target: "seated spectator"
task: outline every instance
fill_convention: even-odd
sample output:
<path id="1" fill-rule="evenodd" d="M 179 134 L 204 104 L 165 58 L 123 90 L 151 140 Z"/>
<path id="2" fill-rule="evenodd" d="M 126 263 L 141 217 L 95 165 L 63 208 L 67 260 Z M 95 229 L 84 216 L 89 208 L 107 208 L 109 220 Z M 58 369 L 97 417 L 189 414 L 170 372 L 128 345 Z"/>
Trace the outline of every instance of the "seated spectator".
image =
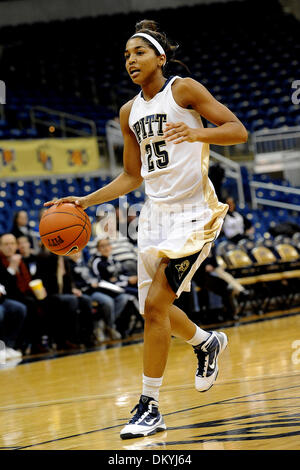
<path id="1" fill-rule="evenodd" d="M 112 255 L 116 261 L 119 261 L 122 265 L 123 273 L 129 276 L 137 274 L 137 249 L 131 238 L 129 238 L 129 232 L 135 232 L 134 228 L 137 224 L 127 214 L 127 209 L 125 214 L 125 209 L 120 211 L 119 208 L 109 208 L 100 206 L 97 211 L 97 221 L 95 225 L 95 235 L 93 243 L 96 246 L 99 240 L 108 238 L 110 240 L 112 248 Z M 89 253 L 95 254 L 98 249 L 92 249 Z"/>
<path id="2" fill-rule="evenodd" d="M 124 288 L 126 292 L 138 297 L 137 280 L 137 273 L 128 275 L 121 262 L 116 260 L 116 259 L 112 253 L 112 244 L 108 238 L 104 238 L 97 241 L 97 251 L 93 258 L 90 261 L 92 271 L 95 276 Z"/>
<path id="3" fill-rule="evenodd" d="M 31 353 L 40 352 L 45 352 L 48 350 L 43 346 L 42 338 L 47 332 L 47 322 L 46 313 L 40 301 L 36 299 L 30 288 L 29 284 L 32 278 L 23 260 L 21 255 L 17 253 L 17 241 L 14 235 L 10 233 L 5 233 L 0 236 L 0 276 L 1 282 L 5 287 L 7 293 L 7 297 L 26 305 L 27 309 L 27 313 L 23 328 L 20 348 L 24 352 L 31 344 Z"/>
<path id="4" fill-rule="evenodd" d="M 22 258 L 26 265 L 32 277 L 33 278 L 34 278 L 36 273 L 37 267 L 37 255 L 32 253 L 32 251 L 29 238 L 28 236 L 23 235 L 18 237 L 17 236 L 18 252 L 21 254 Z"/>
<path id="5" fill-rule="evenodd" d="M 115 209 L 116 213 L 117 232 L 115 237 L 109 236 L 112 242 L 112 238 L 117 240 L 122 239 L 126 239 L 130 246 L 136 250 L 137 244 L 137 236 L 138 218 L 138 214 L 141 210 L 141 204 L 134 204 L 128 207 L 124 206 L 118 207 Z"/>
<path id="6" fill-rule="evenodd" d="M 16 359 L 22 357 L 22 353 L 18 350 L 18 342 L 23 326 L 27 311 L 26 306 L 20 302 L 7 298 L 5 287 L 0 283 L 0 339 L 5 343 L 5 359 Z"/>
<path id="7" fill-rule="evenodd" d="M 112 250 L 112 255 L 114 259 L 122 264 L 122 269 L 123 273 L 129 276 L 137 275 L 137 229 L 137 218 L 136 214 L 130 215 L 126 208 L 122 208 L 121 212 L 118 208 L 116 211 L 117 221 L 117 230 L 115 236 L 105 237 L 110 239 Z"/>
<path id="8" fill-rule="evenodd" d="M 222 230 L 227 239 L 235 243 L 244 238 L 254 233 L 254 228 L 249 220 L 241 214 L 236 211 L 236 207 L 234 199 L 231 197 L 226 198 L 226 202 L 229 206 L 227 214 L 224 221 Z"/>
<path id="9" fill-rule="evenodd" d="M 112 249 L 111 254 L 114 260 L 121 264 L 122 271 L 124 275 L 131 276 L 137 276 L 137 250 L 136 248 L 127 237 L 118 232 L 116 237 L 109 239 Z"/>
<path id="10" fill-rule="evenodd" d="M 252 294 L 252 292 L 247 289 L 236 279 L 229 273 L 219 266 L 217 266 L 213 271 L 214 274 L 221 279 L 223 279 L 228 285 L 228 289 L 232 289 L 232 295 L 240 300 L 244 300 L 249 298 Z"/>
<path id="11" fill-rule="evenodd" d="M 80 318 L 83 322 L 89 331 L 90 335 L 85 339 L 84 343 L 88 346 L 93 345 L 92 334 L 91 330 L 89 327 L 89 321 L 91 321 L 89 303 L 91 302 L 83 297 L 79 301 L 75 301 L 73 297 L 69 297 L 63 293 L 58 294 L 54 288 L 54 293 L 51 286 L 50 292 L 46 290 L 46 297 L 43 301 L 45 309 L 49 312 L 49 329 L 51 336 L 50 341 L 54 341 L 54 338 L 57 338 L 58 331 L 60 331 L 62 323 L 62 317 L 59 318 L 58 315 L 50 313 L 53 311 L 60 312 L 64 315 L 64 310 L 69 317 L 73 317 L 70 312 L 74 308 L 74 326 L 75 330 L 78 329 L 77 320 L 75 313 L 79 302 L 81 309 L 87 315 Z M 48 250 L 42 249 L 38 255 L 32 254 L 28 237 L 23 236 L 18 238 L 18 248 L 33 278 L 37 278 L 41 275 L 42 281 L 46 276 L 44 271 L 47 269 L 47 263 L 48 259 L 46 255 L 51 253 Z M 79 347 L 79 345 L 67 338 L 64 340 L 58 338 L 58 349 L 70 349 Z M 81 297 L 81 291 L 74 286 L 71 289 L 73 295 Z M 42 283 L 47 285 L 49 290 L 49 283 L 46 281 Z M 72 325 L 72 319 L 70 323 Z"/>
<path id="12" fill-rule="evenodd" d="M 66 257 L 62 256 L 58 256 L 43 248 L 37 258 L 37 266 L 36 277 L 42 280 L 49 299 L 47 305 L 50 313 L 51 311 L 51 336 L 58 349 L 71 349 L 78 348 L 81 342 L 86 346 L 89 347 L 94 345 L 93 330 L 93 315 L 92 302 L 89 296 L 83 294 L 81 290 L 77 288 L 73 281 L 71 269 L 71 261 Z"/>
<path id="13" fill-rule="evenodd" d="M 93 302 L 96 302 L 98 306 L 97 313 L 95 319 L 98 325 L 100 319 L 104 319 L 104 334 L 108 334 L 109 339 L 118 339 L 122 336 L 126 336 L 126 330 L 119 332 L 116 326 L 116 321 L 120 321 L 120 317 L 126 317 L 128 313 L 128 305 L 132 300 L 132 296 L 124 292 L 119 293 L 114 290 L 111 290 L 99 287 L 99 278 L 94 275 L 84 261 L 81 251 L 70 256 L 72 273 L 76 285 L 82 289 L 85 293 L 89 295 Z M 124 324 L 126 322 L 126 318 L 122 318 Z"/>
<path id="14" fill-rule="evenodd" d="M 11 233 L 17 238 L 23 235 L 27 236 L 29 240 L 32 251 L 38 253 L 40 246 L 40 238 L 38 233 L 31 230 L 28 224 L 28 216 L 26 211 L 22 210 L 15 213 L 13 220 L 13 224 L 12 226 Z"/>
<path id="15" fill-rule="evenodd" d="M 236 308 L 233 301 L 232 290 L 229 286 L 228 282 L 218 276 L 216 272 L 215 272 L 218 267 L 217 261 L 213 251 L 212 251 L 208 257 L 204 260 L 196 272 L 193 278 L 193 282 L 198 286 L 214 293 L 222 298 L 222 302 L 224 307 L 225 315 L 225 320 L 236 319 Z"/>

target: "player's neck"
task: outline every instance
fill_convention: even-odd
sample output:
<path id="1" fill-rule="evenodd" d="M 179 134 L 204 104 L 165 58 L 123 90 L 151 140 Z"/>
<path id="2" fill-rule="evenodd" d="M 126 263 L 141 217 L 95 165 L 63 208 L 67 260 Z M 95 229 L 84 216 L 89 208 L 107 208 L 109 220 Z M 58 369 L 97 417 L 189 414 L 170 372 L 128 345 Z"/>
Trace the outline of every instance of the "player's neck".
<path id="1" fill-rule="evenodd" d="M 149 82 L 143 84 L 141 88 L 142 88 L 143 96 L 146 102 L 152 99 L 161 89 L 164 85 L 166 81 L 166 79 L 164 76 L 160 75 L 154 79 L 149 80 Z"/>

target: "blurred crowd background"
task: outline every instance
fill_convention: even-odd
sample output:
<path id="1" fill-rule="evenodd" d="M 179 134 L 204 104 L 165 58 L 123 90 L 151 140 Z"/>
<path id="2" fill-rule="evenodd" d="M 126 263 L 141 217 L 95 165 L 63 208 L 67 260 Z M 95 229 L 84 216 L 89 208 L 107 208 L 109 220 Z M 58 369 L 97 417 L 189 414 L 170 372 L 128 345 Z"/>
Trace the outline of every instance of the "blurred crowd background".
<path id="1" fill-rule="evenodd" d="M 220 199 L 228 203 L 229 209 L 222 232 L 210 256 L 195 275 L 191 293 L 184 293 L 177 302 L 197 324 L 237 323 L 245 319 L 299 308 L 300 250 L 300 81 L 299 68 L 300 46 L 300 4 L 292 0 L 189 1 L 131 2 L 77 2 L 77 8 L 69 1 L 45 3 L 31 0 L 0 1 L 0 232 L 0 338 L 10 358 L 100 346 L 115 341 L 127 340 L 142 332 L 143 320 L 138 311 L 137 288 L 137 252 L 136 241 L 138 217 L 145 198 L 143 187 L 109 204 L 86 209 L 94 228 L 91 241 L 81 254 L 65 257 L 54 256 L 41 245 L 38 228 L 44 201 L 69 194 L 84 195 L 105 185 L 119 172 L 122 164 L 122 139 L 118 118 L 119 108 L 138 91 L 127 75 L 124 65 L 124 45 L 134 30 L 135 23 L 144 18 L 157 20 L 170 37 L 179 43 L 178 56 L 190 70 L 190 75 L 207 87 L 210 92 L 237 115 L 249 132 L 248 142 L 234 147 L 211 146 L 211 161 L 209 175 Z M 43 281 L 43 295 L 37 298 L 29 284 L 35 278 Z M 187 70 L 178 63 L 169 68 L 169 75 L 187 76 Z"/>

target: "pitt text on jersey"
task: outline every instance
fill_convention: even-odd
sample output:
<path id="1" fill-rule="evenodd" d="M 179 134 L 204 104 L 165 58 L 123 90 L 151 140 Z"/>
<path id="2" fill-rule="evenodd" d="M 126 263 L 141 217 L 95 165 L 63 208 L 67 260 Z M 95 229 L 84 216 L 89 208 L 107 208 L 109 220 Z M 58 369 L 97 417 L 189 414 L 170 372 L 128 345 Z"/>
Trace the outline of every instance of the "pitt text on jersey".
<path id="1" fill-rule="evenodd" d="M 134 132 L 136 137 L 139 144 L 141 144 L 144 140 L 154 136 L 163 136 L 164 133 L 163 128 L 163 123 L 167 123 L 167 114 L 154 114 L 143 117 L 136 122 L 133 125 Z M 161 140 L 157 141 L 154 141 L 145 145 L 145 149 L 147 157 L 148 171 L 149 173 L 155 170 L 155 165 L 158 169 L 162 169 L 168 166 L 169 162 L 169 157 L 168 153 L 164 148 L 166 144 L 165 140 Z M 155 164 L 153 157 L 155 153 L 155 157 L 156 155 Z"/>
<path id="2" fill-rule="evenodd" d="M 146 138 L 154 136 L 154 128 L 156 127 L 157 130 L 156 135 L 161 137 L 164 133 L 163 128 L 163 123 L 167 123 L 167 114 L 153 114 L 144 117 L 138 120 L 133 126 L 134 132 L 136 136 L 137 140 L 139 144 Z"/>

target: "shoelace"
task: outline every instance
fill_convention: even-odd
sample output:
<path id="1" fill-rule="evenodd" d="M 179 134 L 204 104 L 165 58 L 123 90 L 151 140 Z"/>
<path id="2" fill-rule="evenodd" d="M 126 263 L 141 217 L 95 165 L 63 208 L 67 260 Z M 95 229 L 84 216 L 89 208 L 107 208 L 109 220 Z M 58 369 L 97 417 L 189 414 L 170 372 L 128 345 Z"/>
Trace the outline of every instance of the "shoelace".
<path id="1" fill-rule="evenodd" d="M 130 423 L 134 423 L 141 418 L 143 414 L 145 414 L 148 410 L 148 406 L 147 409 L 142 405 L 144 404 L 138 403 L 131 411 L 132 414 L 136 409 L 137 411 L 134 416 L 130 419 Z"/>
<path id="2" fill-rule="evenodd" d="M 138 410 L 139 404 L 135 405 L 135 406 L 131 411 L 132 414 L 137 408 Z"/>
<path id="3" fill-rule="evenodd" d="M 152 411 L 152 404 L 147 404 L 146 406 L 141 403 L 138 403 L 131 411 L 132 414 L 136 409 L 137 411 L 134 416 L 130 419 L 130 423 L 133 424 L 138 420 L 144 415 L 149 412 L 151 415 Z"/>
<path id="4" fill-rule="evenodd" d="M 207 372 L 209 356 L 209 353 L 205 353 L 200 349 L 201 350 L 194 349 L 194 353 L 196 354 L 198 360 L 198 364 L 197 375 L 199 374 L 202 376 Z M 199 350 L 202 353 L 199 358 L 198 354 Z"/>

